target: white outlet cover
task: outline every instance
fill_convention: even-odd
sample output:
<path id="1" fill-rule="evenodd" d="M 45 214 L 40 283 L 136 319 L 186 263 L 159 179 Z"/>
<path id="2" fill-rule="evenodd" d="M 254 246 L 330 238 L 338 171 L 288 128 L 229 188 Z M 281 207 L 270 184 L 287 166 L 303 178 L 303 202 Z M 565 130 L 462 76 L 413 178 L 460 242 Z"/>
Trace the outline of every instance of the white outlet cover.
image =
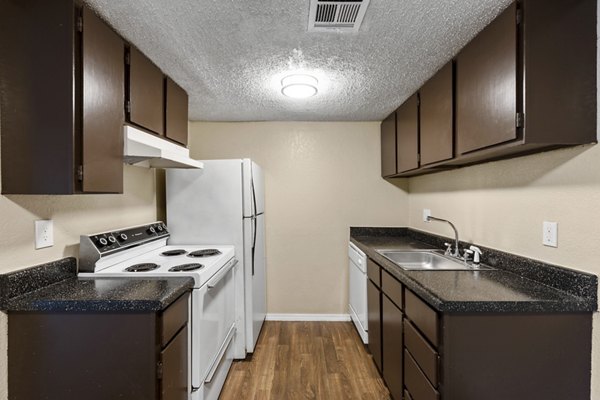
<path id="1" fill-rule="evenodd" d="M 431 222 L 428 219 L 429 216 L 431 216 L 431 210 L 429 209 L 423 209 L 423 221 L 426 222 Z"/>
<path id="2" fill-rule="evenodd" d="M 53 220 L 35 220 L 35 249 L 38 249 L 50 247 L 54 245 L 53 236 Z"/>
<path id="3" fill-rule="evenodd" d="M 558 247 L 557 228 L 557 222 L 543 221 L 543 245 L 551 247 Z"/>

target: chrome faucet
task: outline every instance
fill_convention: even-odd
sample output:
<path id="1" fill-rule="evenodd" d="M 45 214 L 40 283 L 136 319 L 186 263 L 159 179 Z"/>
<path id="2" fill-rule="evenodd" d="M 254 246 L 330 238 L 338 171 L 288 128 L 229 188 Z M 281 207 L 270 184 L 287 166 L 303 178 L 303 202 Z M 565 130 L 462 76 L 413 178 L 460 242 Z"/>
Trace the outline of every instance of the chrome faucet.
<path id="1" fill-rule="evenodd" d="M 454 251 L 450 254 L 455 257 L 460 258 L 459 243 L 459 237 L 458 232 L 455 226 L 450 221 L 443 219 L 431 216 L 427 216 L 427 221 L 431 221 L 432 220 L 436 221 L 445 222 L 449 224 L 453 230 L 455 235 L 455 242 Z M 448 253 L 449 253 L 450 247 L 448 247 L 447 252 Z"/>

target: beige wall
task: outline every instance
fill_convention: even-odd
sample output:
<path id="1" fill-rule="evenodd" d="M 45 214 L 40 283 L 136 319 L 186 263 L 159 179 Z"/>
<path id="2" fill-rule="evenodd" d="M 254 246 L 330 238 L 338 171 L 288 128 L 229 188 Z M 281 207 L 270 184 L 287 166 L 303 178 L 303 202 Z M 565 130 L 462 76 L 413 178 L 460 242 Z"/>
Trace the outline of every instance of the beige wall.
<path id="1" fill-rule="evenodd" d="M 422 222 L 422 208 L 431 208 L 432 215 L 451 220 L 456 225 L 462 240 L 470 241 L 501 250 L 600 275 L 600 145 L 559 150 L 515 159 L 484 164 L 446 172 L 409 179 L 409 223 L 411 227 L 447 236 L 452 235 L 447 224 L 432 222 L 428 223 Z M 600 320 L 597 314 L 594 322 L 593 357 L 593 398 L 600 399 Z M 558 248 L 542 246 L 542 221 L 558 221 Z"/>
<path id="2" fill-rule="evenodd" d="M 190 124 L 190 145 L 192 157 L 202 159 L 235 158 L 248 157 L 256 161 L 265 170 L 266 190 L 266 224 L 268 313 L 300 313 L 339 314 L 347 312 L 347 245 L 350 226 L 390 226 L 407 225 L 408 198 L 405 191 L 384 181 L 380 176 L 379 122 L 357 123 L 277 122 L 251 123 L 197 123 Z"/>

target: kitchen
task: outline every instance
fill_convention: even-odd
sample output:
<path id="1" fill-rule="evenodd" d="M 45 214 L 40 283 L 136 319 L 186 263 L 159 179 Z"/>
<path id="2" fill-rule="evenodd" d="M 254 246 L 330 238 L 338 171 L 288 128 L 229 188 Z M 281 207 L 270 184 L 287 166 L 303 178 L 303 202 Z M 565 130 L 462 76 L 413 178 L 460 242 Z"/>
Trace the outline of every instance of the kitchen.
<path id="1" fill-rule="evenodd" d="M 258 110 L 235 103 L 221 104 L 209 90 L 203 96 L 191 97 L 200 107 L 190 108 L 189 145 L 191 158 L 200 160 L 213 159 L 250 158 L 264 168 L 267 212 L 266 241 L 268 266 L 267 283 L 267 310 L 271 318 L 318 318 L 326 320 L 347 320 L 347 247 L 350 226 L 403 226 L 451 237 L 451 232 L 445 225 L 423 222 L 422 209 L 430 209 L 434 215 L 451 220 L 458 228 L 462 240 L 594 274 L 600 273 L 596 263 L 600 250 L 596 242 L 595 228 L 600 221 L 594 209 L 600 195 L 597 146 L 580 146 L 388 182 L 381 178 L 380 121 L 421 85 L 510 2 L 475 7 L 480 14 L 477 27 L 463 27 L 453 47 L 440 51 L 435 60 L 424 60 L 412 52 L 414 59 L 431 63 L 428 71 L 419 72 L 396 93 L 389 92 L 384 99 L 372 98 L 373 105 L 359 107 L 376 109 L 376 118 L 361 115 L 359 121 L 349 113 L 312 117 L 324 103 L 293 103 L 289 118 L 276 117 L 286 110 L 277 109 L 258 118 Z M 78 255 L 79 235 L 164 220 L 166 205 L 163 171 L 124 165 L 124 194 L 72 196 L 6 195 L 0 198 L 2 236 L 1 273 Z M 54 223 L 54 246 L 34 251 L 33 220 L 52 219 Z M 183 39 L 167 35 L 163 42 L 154 40 L 134 42 L 154 58 L 175 49 Z M 283 71 L 289 61 L 312 63 L 308 37 L 302 45 L 287 47 L 278 56 Z M 189 81 L 185 68 L 175 61 L 169 64 L 163 55 L 164 72 L 182 80 L 191 95 L 198 86 L 210 84 Z M 541 242 L 542 221 L 559 221 L 559 244 L 557 248 L 543 246 Z M 376 21 L 371 19 L 386 14 L 379 3 L 372 0 L 361 29 L 375 29 Z M 215 79 L 224 90 L 239 70 L 232 69 L 227 77 L 206 67 L 206 80 Z M 250 48 L 255 54 L 246 73 L 259 73 L 262 66 L 259 57 L 270 49 Z M 122 10 L 106 11 L 105 18 L 115 26 L 130 13 L 124 4 Z M 294 19 L 298 31 L 304 31 L 308 5 L 301 4 Z M 600 364 L 600 338 L 594 329 L 592 371 Z M 6 355 L 7 316 L 1 313 L 0 346 Z M 229 56 L 240 49 L 235 47 L 226 52 L 213 52 L 217 64 L 227 65 Z M 2 356 L 0 363 L 1 378 L 0 390 L 6 390 L 6 359 Z M 592 398 L 600 396 L 600 382 L 596 373 L 592 372 Z M 139 22 L 128 39 L 143 37 L 146 27 Z M 437 40 L 458 27 L 440 24 Z M 239 114 L 223 117 L 219 110 L 238 107 Z M 268 30 L 259 12 L 251 20 Z M 148 13 L 147 18 L 159 27 L 158 13 Z M 330 102 L 335 103 L 336 86 L 330 82 Z M 257 98 L 272 93 L 255 87 Z M 352 96 L 363 97 L 360 87 Z M 316 97 L 328 95 L 323 87 Z M 594 327 L 598 327 L 598 317 L 594 314 Z M 393 15 L 400 18 L 401 10 L 395 10 Z M 241 122 L 254 120 L 271 122 Z"/>

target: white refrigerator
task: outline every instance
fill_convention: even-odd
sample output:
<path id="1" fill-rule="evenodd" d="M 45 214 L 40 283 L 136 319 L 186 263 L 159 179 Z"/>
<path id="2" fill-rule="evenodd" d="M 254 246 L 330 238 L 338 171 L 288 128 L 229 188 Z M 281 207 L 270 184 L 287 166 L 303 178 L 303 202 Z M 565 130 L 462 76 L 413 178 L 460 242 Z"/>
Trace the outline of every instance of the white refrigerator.
<path id="1" fill-rule="evenodd" d="M 262 169 L 249 159 L 234 159 L 232 160 L 212 160 L 204 161 L 204 170 L 170 169 L 166 172 L 167 214 L 167 222 L 171 235 L 169 244 L 187 244 L 234 245 L 237 259 L 242 263 L 241 273 L 235 277 L 236 295 L 236 319 L 237 333 L 235 345 L 235 357 L 239 359 L 253 352 L 266 314 L 266 276 L 264 204 L 264 179 Z"/>

